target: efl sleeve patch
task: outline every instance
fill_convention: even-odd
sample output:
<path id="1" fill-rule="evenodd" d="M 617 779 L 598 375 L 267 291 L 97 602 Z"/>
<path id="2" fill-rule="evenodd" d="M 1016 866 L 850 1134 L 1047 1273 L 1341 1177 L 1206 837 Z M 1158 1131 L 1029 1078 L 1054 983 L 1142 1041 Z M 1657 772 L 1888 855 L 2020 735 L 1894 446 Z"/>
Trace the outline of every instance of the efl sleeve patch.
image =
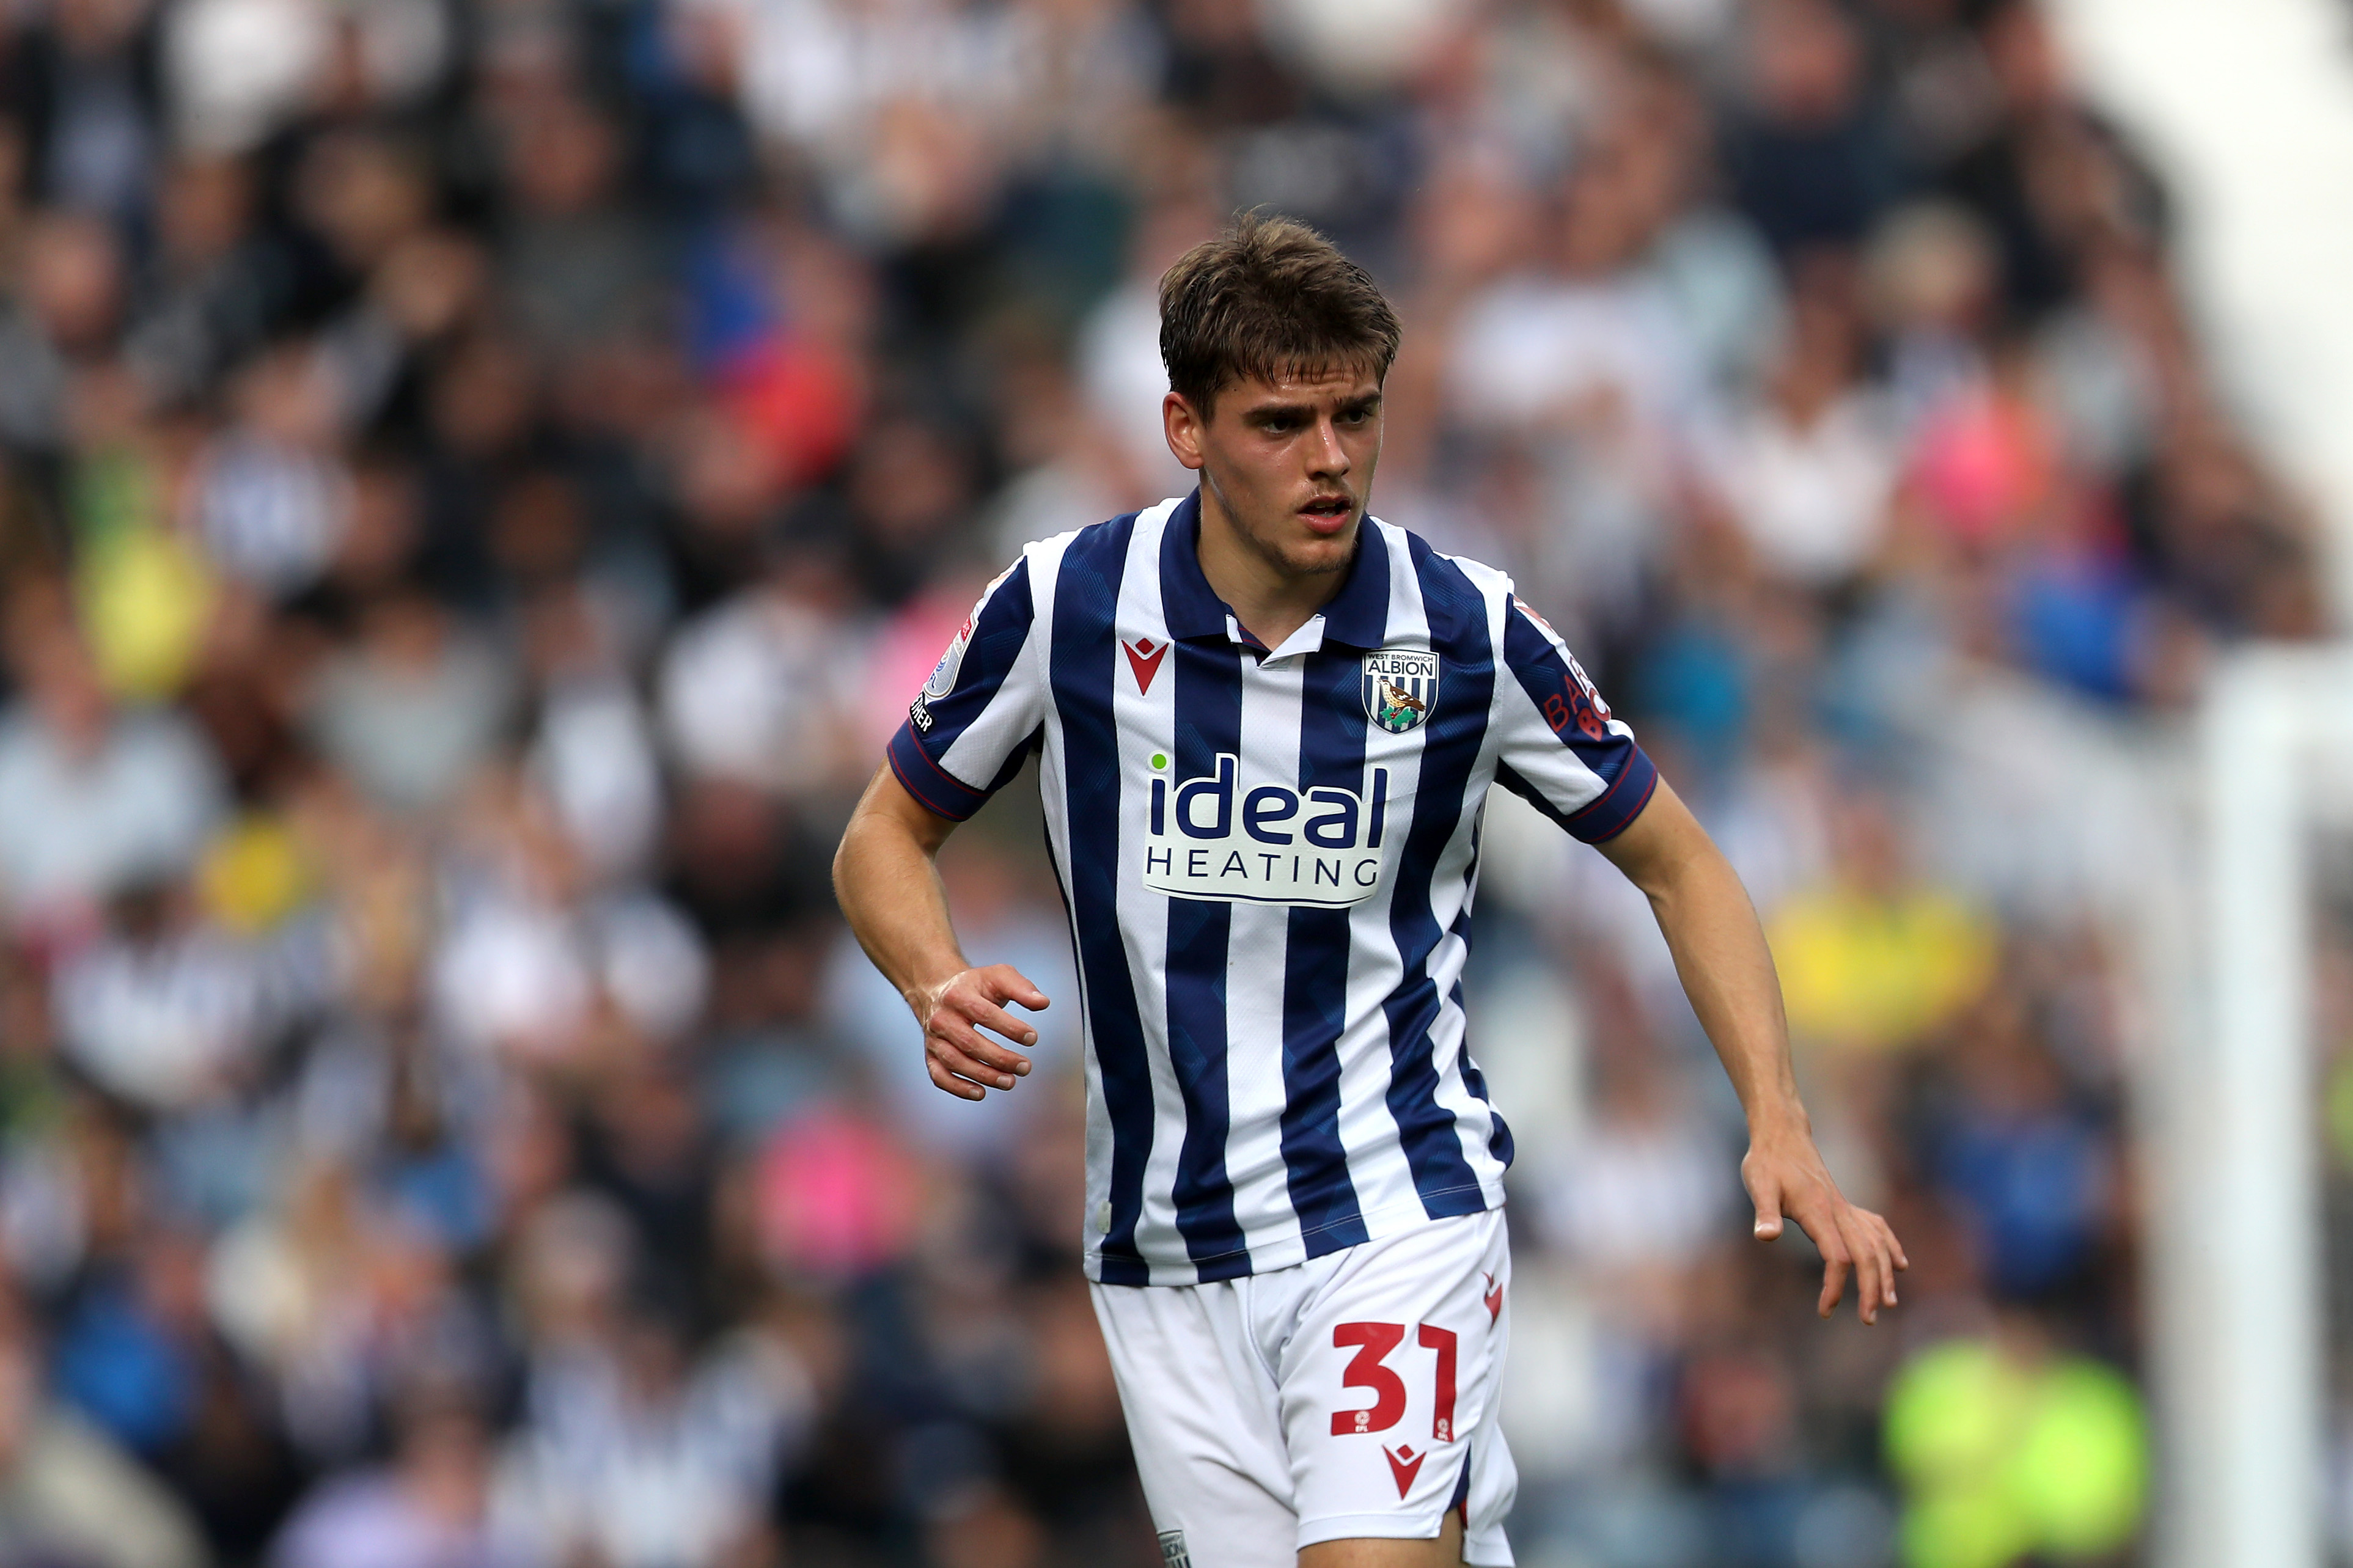
<path id="1" fill-rule="evenodd" d="M 988 585 L 913 700 L 888 750 L 890 764 L 904 788 L 929 809 L 956 821 L 968 817 L 1017 770 L 1020 755 L 1041 723 L 1044 684 L 1029 652 L 1034 610 L 1026 556 Z"/>

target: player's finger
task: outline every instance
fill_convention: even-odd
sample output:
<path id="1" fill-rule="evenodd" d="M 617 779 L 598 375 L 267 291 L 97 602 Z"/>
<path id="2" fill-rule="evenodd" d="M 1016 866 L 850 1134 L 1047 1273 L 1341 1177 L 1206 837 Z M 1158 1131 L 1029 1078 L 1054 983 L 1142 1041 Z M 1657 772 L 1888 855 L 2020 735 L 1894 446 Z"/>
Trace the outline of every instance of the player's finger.
<path id="1" fill-rule="evenodd" d="M 1050 1006 L 1050 1001 L 1043 992 L 1010 964 L 989 965 L 980 975 L 988 984 L 991 1001 L 1013 1001 L 1030 1010 L 1043 1010 Z"/>
<path id="2" fill-rule="evenodd" d="M 1834 1227 L 1827 1226 L 1821 1247 L 1825 1261 L 1823 1286 L 1818 1303 L 1818 1315 L 1829 1318 L 1843 1297 L 1850 1260 L 1843 1244 L 1837 1238 Z"/>
<path id="3" fill-rule="evenodd" d="M 1892 1226 L 1883 1217 L 1874 1216 L 1886 1236 L 1895 1267 L 1898 1270 L 1908 1270 L 1908 1258 Z"/>
<path id="4" fill-rule="evenodd" d="M 989 1070 L 988 1080 L 993 1082 L 1001 1074 L 1027 1075 L 1030 1065 L 1028 1059 L 961 1020 L 948 1018 L 942 1021 L 940 1035 L 964 1055 Z"/>
<path id="5" fill-rule="evenodd" d="M 1759 1240 L 1775 1240 L 1781 1235 L 1783 1227 L 1779 1194 L 1777 1186 L 1767 1185 L 1754 1195 L 1756 1214 L 1753 1235 Z"/>
<path id="6" fill-rule="evenodd" d="M 1907 1265 L 1900 1257 L 1901 1249 L 1885 1220 L 1874 1212 L 1852 1206 L 1849 1211 L 1853 1233 L 1860 1245 L 1867 1244 L 1873 1253 L 1875 1271 L 1882 1300 L 1892 1300 L 1895 1286 L 1894 1274 Z"/>
<path id="7" fill-rule="evenodd" d="M 966 1081 L 949 1071 L 936 1057 L 927 1058 L 927 1072 L 936 1087 L 959 1098 L 969 1100 L 985 1099 L 987 1090 L 977 1084 Z"/>
<path id="8" fill-rule="evenodd" d="M 1895 1274 L 1907 1266 L 1893 1231 L 1882 1216 L 1867 1215 L 1874 1232 L 1883 1262 L 1883 1277 L 1884 1303 L 1893 1306 L 1898 1301 Z"/>
<path id="9" fill-rule="evenodd" d="M 982 1060 L 986 1046 L 967 1026 L 958 1035 L 944 1028 L 934 1030 L 927 1040 L 932 1058 L 955 1075 L 972 1080 L 976 1085 L 1009 1089 L 1017 1080 L 1010 1072 Z"/>
<path id="10" fill-rule="evenodd" d="M 991 1030 L 1009 1040 L 1027 1046 L 1034 1046 L 1039 1037 L 1036 1030 L 1002 1009 L 984 1000 L 976 998 L 964 1005 L 960 1009 L 969 1022 L 976 1026 Z"/>
<path id="11" fill-rule="evenodd" d="M 1001 1070 L 1012 1071 L 1014 1062 L 1021 1060 L 1018 1054 L 996 1040 L 981 1033 L 955 1005 L 950 1003 L 935 1012 L 926 1026 L 926 1038 L 944 1041 L 964 1055 Z"/>
<path id="12" fill-rule="evenodd" d="M 1846 1238 L 1854 1270 L 1858 1318 L 1867 1325 L 1874 1324 L 1883 1300 L 1886 1275 L 1884 1258 L 1877 1238 L 1861 1221 L 1861 1217 L 1851 1211 L 1841 1217 L 1841 1235 Z"/>
<path id="13" fill-rule="evenodd" d="M 1862 1224 L 1860 1215 L 1843 1203 L 1834 1203 L 1829 1222 L 1841 1243 L 1852 1273 L 1858 1312 L 1868 1322 L 1878 1306 L 1877 1259 L 1875 1242 Z"/>

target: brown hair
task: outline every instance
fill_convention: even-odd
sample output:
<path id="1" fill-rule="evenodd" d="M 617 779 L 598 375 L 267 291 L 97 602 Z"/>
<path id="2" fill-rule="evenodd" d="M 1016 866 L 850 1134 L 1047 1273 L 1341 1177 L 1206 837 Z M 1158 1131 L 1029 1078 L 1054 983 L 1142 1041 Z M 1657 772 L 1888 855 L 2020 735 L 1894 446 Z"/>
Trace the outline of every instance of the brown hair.
<path id="1" fill-rule="evenodd" d="M 1294 220 L 1254 211 L 1240 215 L 1223 235 L 1192 247 L 1165 273 L 1159 284 L 1160 348 L 1171 387 L 1206 418 L 1216 393 L 1242 380 L 1295 375 L 1337 365 L 1371 369 L 1377 380 L 1384 379 L 1396 356 L 1401 333 L 1396 317 L 1373 278 L 1315 230 Z"/>

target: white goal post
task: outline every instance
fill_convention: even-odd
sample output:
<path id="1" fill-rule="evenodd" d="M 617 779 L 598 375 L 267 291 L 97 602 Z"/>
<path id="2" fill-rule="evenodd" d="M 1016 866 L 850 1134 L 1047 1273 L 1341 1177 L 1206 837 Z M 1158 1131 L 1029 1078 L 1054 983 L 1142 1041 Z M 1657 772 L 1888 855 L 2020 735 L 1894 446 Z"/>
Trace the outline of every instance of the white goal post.
<path id="1" fill-rule="evenodd" d="M 2189 895 L 2148 910 L 2144 952 L 2155 1027 L 2141 1081 L 2153 1358 L 2160 1450 L 2150 1562 L 2162 1568 L 2320 1568 L 2327 1562 L 2323 1232 L 2316 1101 L 2320 1083 L 2313 1028 L 2311 844 L 2315 826 L 2353 796 L 2353 647 L 2256 647 L 2226 657 L 2209 685 L 2199 731 L 2191 852 L 2181 861 Z"/>

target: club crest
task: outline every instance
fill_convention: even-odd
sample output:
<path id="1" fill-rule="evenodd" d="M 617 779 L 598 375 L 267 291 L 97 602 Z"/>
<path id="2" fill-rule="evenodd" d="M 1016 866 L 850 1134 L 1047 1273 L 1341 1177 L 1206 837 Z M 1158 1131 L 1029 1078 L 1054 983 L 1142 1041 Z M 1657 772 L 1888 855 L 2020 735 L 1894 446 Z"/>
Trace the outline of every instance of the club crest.
<path id="1" fill-rule="evenodd" d="M 1433 706 L 1440 680 L 1440 658 L 1434 652 L 1419 649 L 1387 648 L 1365 656 L 1362 680 L 1363 700 L 1372 723 L 1391 733 L 1404 733 L 1423 724 Z"/>

